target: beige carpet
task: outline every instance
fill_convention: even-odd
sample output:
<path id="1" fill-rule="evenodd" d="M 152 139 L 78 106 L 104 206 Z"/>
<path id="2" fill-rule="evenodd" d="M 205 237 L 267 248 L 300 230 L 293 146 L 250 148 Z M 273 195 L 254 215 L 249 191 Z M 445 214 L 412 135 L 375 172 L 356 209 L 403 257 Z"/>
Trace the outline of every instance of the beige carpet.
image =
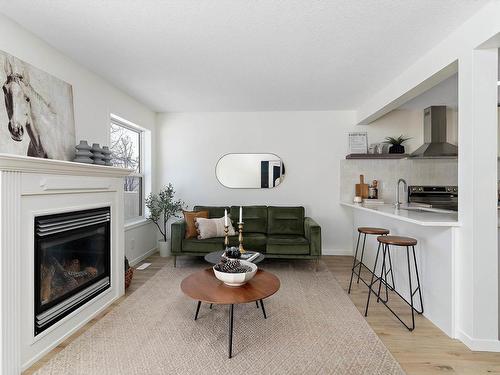
<path id="1" fill-rule="evenodd" d="M 196 303 L 181 293 L 179 285 L 183 277 L 207 264 L 183 262 L 177 269 L 167 265 L 116 308 L 54 357 L 37 374 L 93 374 L 97 375 L 136 374 L 296 374 L 405 374 L 401 368 L 360 314 L 330 272 L 321 262 L 317 273 L 312 262 L 300 262 L 268 261 L 261 267 L 277 274 L 281 281 L 281 291 L 264 302 L 269 319 L 264 320 L 261 311 L 253 303 L 235 306 L 235 322 L 232 360 L 227 358 L 228 306 L 214 306 L 213 310 L 203 303 L 198 321 L 193 320 Z"/>

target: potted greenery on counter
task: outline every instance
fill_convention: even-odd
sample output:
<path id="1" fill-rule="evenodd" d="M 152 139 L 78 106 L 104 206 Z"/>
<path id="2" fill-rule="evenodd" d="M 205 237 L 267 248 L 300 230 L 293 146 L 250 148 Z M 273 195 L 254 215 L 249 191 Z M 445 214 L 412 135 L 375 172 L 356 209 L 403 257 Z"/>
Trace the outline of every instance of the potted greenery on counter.
<path id="1" fill-rule="evenodd" d="M 410 139 L 412 138 L 408 137 L 405 137 L 402 135 L 396 138 L 394 137 L 386 137 L 384 143 L 390 144 L 391 146 L 389 149 L 389 153 L 394 154 L 404 154 L 405 152 L 405 148 L 403 144 L 404 143 Z"/>
<path id="2" fill-rule="evenodd" d="M 175 193 L 172 183 L 167 186 L 162 188 L 158 194 L 150 193 L 146 199 L 145 204 L 149 211 L 148 219 L 154 223 L 157 227 L 162 236 L 162 240 L 158 241 L 159 248 L 161 257 L 166 257 L 170 254 L 169 238 L 168 223 L 171 218 L 180 217 L 179 213 L 186 207 L 183 201 L 174 199 Z"/>

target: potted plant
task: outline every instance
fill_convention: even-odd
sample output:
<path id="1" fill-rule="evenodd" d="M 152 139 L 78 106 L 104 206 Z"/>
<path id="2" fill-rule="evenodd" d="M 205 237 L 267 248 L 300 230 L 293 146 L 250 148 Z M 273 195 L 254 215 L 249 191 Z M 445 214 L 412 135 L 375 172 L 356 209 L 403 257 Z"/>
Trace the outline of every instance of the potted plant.
<path id="1" fill-rule="evenodd" d="M 168 223 L 171 218 L 176 217 L 180 217 L 179 214 L 185 207 L 185 203 L 183 201 L 174 199 L 175 192 L 172 184 L 168 184 L 168 186 L 162 188 L 158 194 L 150 193 L 146 199 L 146 206 L 149 211 L 148 219 L 154 223 L 157 227 L 162 236 L 162 239 L 158 241 L 159 248 L 161 257 L 165 257 L 169 255 L 170 251 L 168 231 Z"/>
<path id="2" fill-rule="evenodd" d="M 405 148 L 403 144 L 405 142 L 412 138 L 408 137 L 405 137 L 402 135 L 396 138 L 394 137 L 386 137 L 386 140 L 383 142 L 392 145 L 389 149 L 389 153 L 394 154 L 404 154 L 405 152 Z"/>

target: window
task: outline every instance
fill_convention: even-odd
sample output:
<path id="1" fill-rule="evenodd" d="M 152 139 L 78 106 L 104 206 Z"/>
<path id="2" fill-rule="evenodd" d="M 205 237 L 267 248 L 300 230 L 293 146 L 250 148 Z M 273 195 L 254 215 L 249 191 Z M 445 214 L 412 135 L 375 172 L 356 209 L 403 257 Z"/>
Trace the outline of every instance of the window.
<path id="1" fill-rule="evenodd" d="M 144 142 L 143 137 L 144 131 L 137 127 L 124 122 L 112 116 L 110 127 L 110 147 L 113 166 L 124 168 L 133 169 L 134 172 L 129 176 L 125 177 L 124 184 L 124 214 L 126 222 L 143 217 L 144 195 L 144 181 L 143 146 Z"/>

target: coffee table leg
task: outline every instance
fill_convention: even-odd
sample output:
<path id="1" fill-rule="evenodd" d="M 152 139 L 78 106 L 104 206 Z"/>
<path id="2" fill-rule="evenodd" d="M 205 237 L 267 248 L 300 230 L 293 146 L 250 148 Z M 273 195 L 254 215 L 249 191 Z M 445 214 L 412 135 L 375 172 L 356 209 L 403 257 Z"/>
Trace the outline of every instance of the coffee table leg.
<path id="1" fill-rule="evenodd" d="M 232 304 L 230 305 L 229 314 L 229 346 L 229 358 L 232 358 L 232 349 L 233 329 L 233 321 L 234 305 Z"/>
<path id="2" fill-rule="evenodd" d="M 255 301 L 257 309 L 258 307 L 259 309 L 259 305 L 258 301 Z"/>
<path id="3" fill-rule="evenodd" d="M 197 306 L 197 307 L 194 319 L 196 321 L 198 317 L 199 309 L 200 311 L 201 301 L 198 301 Z"/>
<path id="4" fill-rule="evenodd" d="M 213 305 L 214 304 L 210 304 L 210 307 L 208 308 L 212 309 Z"/>
<path id="5" fill-rule="evenodd" d="M 267 319 L 267 317 L 263 301 L 261 298 L 260 302 L 263 314 L 265 319 Z"/>

